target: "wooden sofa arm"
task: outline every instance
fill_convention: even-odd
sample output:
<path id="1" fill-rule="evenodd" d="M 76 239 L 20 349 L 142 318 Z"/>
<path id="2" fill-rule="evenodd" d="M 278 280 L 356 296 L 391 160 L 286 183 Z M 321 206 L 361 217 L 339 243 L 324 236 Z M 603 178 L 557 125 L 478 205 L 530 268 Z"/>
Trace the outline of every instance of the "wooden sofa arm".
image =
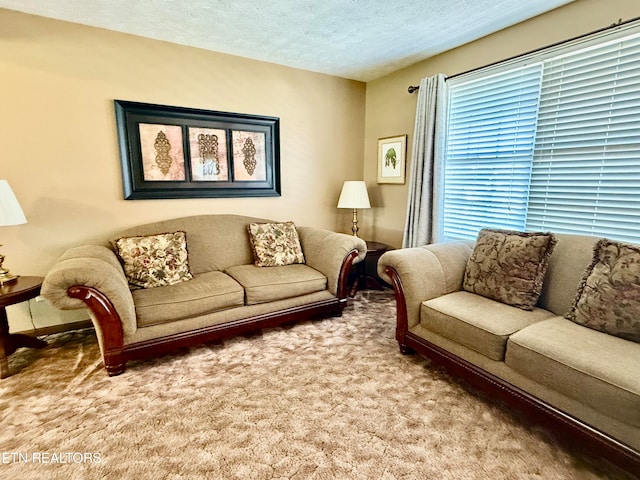
<path id="1" fill-rule="evenodd" d="M 473 246 L 468 242 L 447 242 L 419 247 L 392 250 L 384 253 L 379 259 L 377 269 L 381 278 L 394 286 L 397 301 L 399 321 L 401 312 L 406 319 L 406 329 L 419 323 L 420 311 L 420 306 L 423 302 L 461 289 L 467 261 L 471 254 Z"/>
<path id="2" fill-rule="evenodd" d="M 331 293 L 342 299 L 347 297 L 348 293 L 346 278 L 352 264 L 361 261 L 365 258 L 367 249 L 365 241 L 354 236 L 311 227 L 297 227 L 302 248 L 307 265 L 323 273 L 328 279 L 328 288 Z"/>
<path id="3" fill-rule="evenodd" d="M 111 301 L 101 292 L 95 288 L 84 286 L 73 286 L 67 289 L 69 297 L 81 300 L 89 309 L 103 356 L 104 364 L 107 371 L 110 376 L 118 375 L 124 372 L 125 368 L 126 362 L 123 356 L 124 338 L 121 319 Z"/>

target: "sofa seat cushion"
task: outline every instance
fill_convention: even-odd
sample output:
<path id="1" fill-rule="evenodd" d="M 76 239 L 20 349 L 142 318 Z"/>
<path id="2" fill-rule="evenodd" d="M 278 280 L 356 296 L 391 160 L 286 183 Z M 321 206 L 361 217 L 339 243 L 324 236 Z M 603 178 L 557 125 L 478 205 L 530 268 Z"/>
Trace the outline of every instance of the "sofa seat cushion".
<path id="1" fill-rule="evenodd" d="M 508 342 L 505 363 L 512 369 L 545 386 L 584 403 L 601 412 L 636 427 L 640 426 L 640 351 L 636 343 L 582 326 L 561 317 L 555 317 L 523 329 L 511 336 Z"/>
<path id="2" fill-rule="evenodd" d="M 228 268 L 225 272 L 235 279 L 245 289 L 245 301 L 247 305 L 257 304 L 309 294 L 327 289 L 327 278 L 320 272 L 304 264 L 294 264 L 286 266 L 260 267 L 253 265 L 241 265 Z"/>
<path id="3" fill-rule="evenodd" d="M 242 286 L 229 276 L 221 272 L 215 271 L 194 275 L 194 279 L 184 282 L 169 286 L 156 287 L 152 289 L 136 290 L 132 292 L 135 305 L 138 327 L 142 327 L 170 322 L 243 305 L 244 301 L 244 292 Z"/>
<path id="4" fill-rule="evenodd" d="M 459 291 L 422 302 L 420 322 L 423 327 L 480 353 L 493 360 L 500 361 L 504 359 L 507 340 L 511 334 L 527 326 L 553 316 L 551 312 L 535 307 L 530 311 L 523 310 L 476 294 L 464 291 Z"/>

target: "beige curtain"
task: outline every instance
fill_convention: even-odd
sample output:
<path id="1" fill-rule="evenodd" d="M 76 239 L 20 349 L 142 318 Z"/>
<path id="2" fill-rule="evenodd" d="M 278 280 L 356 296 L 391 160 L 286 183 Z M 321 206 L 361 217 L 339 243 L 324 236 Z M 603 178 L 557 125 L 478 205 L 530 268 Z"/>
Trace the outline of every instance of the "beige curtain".
<path id="1" fill-rule="evenodd" d="M 446 90 L 445 77 L 442 73 L 421 80 L 418 95 L 409 177 L 409 188 L 407 208 L 407 215 L 403 240 L 403 247 L 413 247 L 432 243 L 437 236 L 437 217 L 434 213 L 439 195 L 441 162 L 439 158 L 442 142 L 441 135 L 446 117 Z"/>

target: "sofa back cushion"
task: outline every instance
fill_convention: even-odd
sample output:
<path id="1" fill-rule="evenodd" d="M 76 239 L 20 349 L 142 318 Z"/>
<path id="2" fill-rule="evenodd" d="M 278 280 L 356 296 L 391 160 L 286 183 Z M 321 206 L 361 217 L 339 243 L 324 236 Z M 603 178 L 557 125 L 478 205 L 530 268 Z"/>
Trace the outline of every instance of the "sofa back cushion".
<path id="1" fill-rule="evenodd" d="M 114 240 L 121 237 L 148 235 L 159 233 L 178 231 L 186 232 L 189 266 L 192 273 L 196 274 L 213 271 L 223 271 L 232 266 L 250 264 L 254 261 L 253 254 L 248 235 L 248 225 L 253 222 L 269 222 L 264 219 L 237 215 L 217 214 L 178 218 L 137 226 L 119 233 L 113 237 Z"/>
<path id="2" fill-rule="evenodd" d="M 640 245 L 601 239 L 596 244 L 592 263 L 587 270 L 579 287 L 575 303 L 566 318 L 577 323 L 596 330 L 640 343 Z"/>
<path id="3" fill-rule="evenodd" d="M 124 272 L 130 284 L 142 288 L 149 288 L 172 285 L 193 279 L 192 275 L 189 270 L 187 245 L 185 232 L 179 231 L 143 236 L 135 236 L 121 237 L 115 241 L 116 252 L 123 265 Z"/>
<path id="4" fill-rule="evenodd" d="M 559 316 L 563 316 L 568 313 L 572 306 L 579 286 L 587 268 L 592 263 L 593 247 L 600 238 L 580 235 L 564 234 L 556 234 L 556 244 L 549 260 L 541 294 L 537 305 Z"/>
<path id="5" fill-rule="evenodd" d="M 541 232 L 525 232 L 484 228 L 479 232 L 474 249 L 467 263 L 463 283 L 464 290 L 526 310 L 532 310 L 536 304 L 540 295 L 549 257 L 554 247 L 556 240 L 554 234 Z"/>
<path id="6" fill-rule="evenodd" d="M 249 236 L 255 259 L 255 265 L 261 267 L 285 266 L 288 265 L 305 263 L 305 261 L 297 231 L 294 222 L 283 222 L 253 223 L 249 224 Z"/>

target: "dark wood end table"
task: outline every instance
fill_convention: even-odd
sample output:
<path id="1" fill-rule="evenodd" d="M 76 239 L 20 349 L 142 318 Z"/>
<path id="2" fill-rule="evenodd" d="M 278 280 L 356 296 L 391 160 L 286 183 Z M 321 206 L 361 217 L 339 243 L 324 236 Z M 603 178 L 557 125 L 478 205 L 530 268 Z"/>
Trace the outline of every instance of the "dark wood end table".
<path id="1" fill-rule="evenodd" d="M 8 363 L 8 356 L 15 352 L 19 347 L 38 348 L 42 348 L 46 346 L 46 342 L 35 337 L 22 334 L 9 334 L 9 328 L 6 307 L 11 305 L 29 300 L 38 296 L 44 279 L 42 277 L 28 276 L 23 276 L 14 281 L 0 286 L 0 378 L 5 378 L 10 375 Z"/>
<path id="2" fill-rule="evenodd" d="M 355 265 L 356 277 L 349 294 L 352 298 L 358 290 L 367 289 L 382 290 L 384 286 L 381 279 L 377 275 L 376 271 L 378 261 L 381 255 L 387 251 L 393 249 L 388 245 L 380 242 L 370 241 L 365 241 L 367 245 L 367 254 L 365 259 Z"/>

